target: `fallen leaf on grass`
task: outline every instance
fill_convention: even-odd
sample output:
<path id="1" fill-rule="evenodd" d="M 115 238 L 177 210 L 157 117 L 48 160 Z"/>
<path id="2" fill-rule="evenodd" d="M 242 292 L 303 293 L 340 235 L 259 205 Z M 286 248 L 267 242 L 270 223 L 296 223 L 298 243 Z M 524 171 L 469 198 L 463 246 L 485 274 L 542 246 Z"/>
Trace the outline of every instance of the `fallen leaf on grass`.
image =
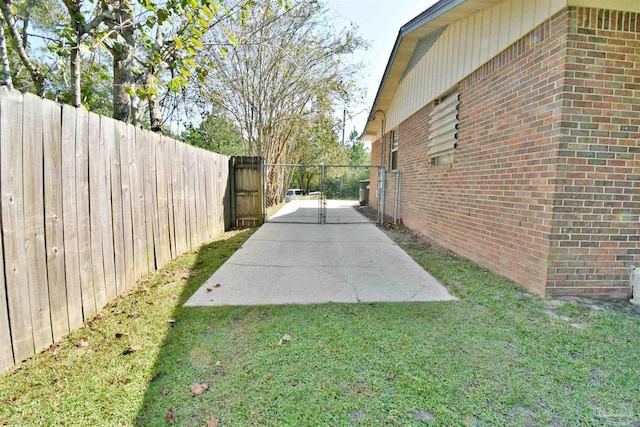
<path id="1" fill-rule="evenodd" d="M 149 305 L 154 305 L 154 302 L 152 301 L 147 301 L 146 304 Z"/>
<path id="2" fill-rule="evenodd" d="M 127 355 L 132 353 L 136 351 L 138 351 L 142 349 L 142 346 L 136 345 L 129 345 L 123 352 L 124 355 Z"/>
<path id="3" fill-rule="evenodd" d="M 116 333 L 115 336 L 115 338 L 119 338 L 118 339 L 129 335 L 128 333 Z"/>
<path id="4" fill-rule="evenodd" d="M 397 376 L 397 374 L 396 373 L 392 373 L 388 375 L 385 378 L 385 380 L 389 381 L 394 380 Z"/>
<path id="5" fill-rule="evenodd" d="M 199 384 L 195 383 L 190 386 L 190 390 L 193 396 L 198 396 L 204 393 L 209 387 L 210 386 L 206 383 Z"/>
<path id="6" fill-rule="evenodd" d="M 288 334 L 283 335 L 283 337 L 279 340 L 278 345 L 281 346 L 282 346 L 285 341 L 290 341 L 292 337 L 291 336 L 291 335 L 287 333 Z"/>
<path id="7" fill-rule="evenodd" d="M 103 319 L 104 316 L 102 314 L 98 313 L 88 322 L 89 325 L 93 325 L 94 324 L 100 320 Z"/>
<path id="8" fill-rule="evenodd" d="M 130 313 L 126 316 L 129 318 L 137 318 L 139 316 L 138 312 L 135 311 Z"/>
<path id="9" fill-rule="evenodd" d="M 87 347 L 90 344 L 86 341 L 82 340 L 80 342 L 76 343 L 76 346 L 79 348 Z"/>
<path id="10" fill-rule="evenodd" d="M 208 421 L 207 427 L 218 427 L 219 425 L 219 419 L 215 419 L 213 418 Z"/>
<path id="11" fill-rule="evenodd" d="M 170 393 L 170 390 L 166 388 L 164 388 L 160 390 L 160 392 L 162 395 L 166 395 Z"/>
<path id="12" fill-rule="evenodd" d="M 166 412 L 166 419 L 167 423 L 172 424 L 175 422 L 175 416 L 174 412 L 170 407 Z"/>

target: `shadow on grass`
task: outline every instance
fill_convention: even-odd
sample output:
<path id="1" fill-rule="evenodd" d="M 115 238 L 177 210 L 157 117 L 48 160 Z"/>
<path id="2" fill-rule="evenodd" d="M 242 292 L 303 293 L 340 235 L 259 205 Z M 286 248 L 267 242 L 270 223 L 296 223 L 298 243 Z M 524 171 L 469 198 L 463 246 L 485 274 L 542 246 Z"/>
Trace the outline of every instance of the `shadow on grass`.
<path id="1" fill-rule="evenodd" d="M 135 426 L 162 425 L 173 422 L 174 416 L 166 412 L 170 409 L 177 412 L 184 402 L 192 397 L 190 389 L 190 384 L 203 382 L 198 375 L 198 368 L 211 363 L 206 343 L 196 344 L 207 329 L 215 328 L 220 319 L 239 310 L 230 307 L 208 308 L 183 307 L 184 303 L 205 283 L 207 279 L 231 257 L 253 233 L 256 229 L 248 229 L 237 232 L 226 240 L 216 240 L 202 246 L 189 257 L 189 254 L 171 262 L 164 270 L 169 275 L 177 275 L 182 278 L 186 278 L 186 283 L 179 295 L 168 327 L 167 334 L 152 371 L 152 376 L 140 406 L 141 409 L 135 421 Z"/>

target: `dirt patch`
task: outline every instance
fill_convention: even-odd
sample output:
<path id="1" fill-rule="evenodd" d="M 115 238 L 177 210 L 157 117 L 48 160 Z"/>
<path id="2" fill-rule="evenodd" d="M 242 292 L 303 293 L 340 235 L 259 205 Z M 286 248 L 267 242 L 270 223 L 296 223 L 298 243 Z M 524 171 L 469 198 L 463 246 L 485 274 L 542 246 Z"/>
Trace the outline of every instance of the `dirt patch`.
<path id="1" fill-rule="evenodd" d="M 620 314 L 636 318 L 640 318 L 640 306 L 637 306 L 627 301 L 605 301 L 574 297 L 561 297 L 554 299 L 549 299 L 545 300 L 545 312 L 551 317 L 574 323 L 580 323 L 581 320 L 600 313 L 611 313 Z"/>
<path id="2" fill-rule="evenodd" d="M 387 236 L 400 245 L 413 249 L 428 249 L 442 252 L 448 254 L 453 257 L 457 257 L 456 254 L 432 241 L 426 237 L 414 231 L 407 228 L 401 224 L 397 225 L 393 225 L 392 223 L 385 223 L 384 226 L 377 225 Z"/>

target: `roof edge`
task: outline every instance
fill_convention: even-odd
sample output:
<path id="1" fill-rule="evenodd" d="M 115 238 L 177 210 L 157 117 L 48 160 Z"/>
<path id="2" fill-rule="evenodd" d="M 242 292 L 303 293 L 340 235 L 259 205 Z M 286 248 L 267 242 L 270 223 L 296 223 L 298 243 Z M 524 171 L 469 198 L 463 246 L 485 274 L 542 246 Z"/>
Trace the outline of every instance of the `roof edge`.
<path id="1" fill-rule="evenodd" d="M 373 117 L 382 91 L 393 63 L 401 42 L 404 37 L 429 22 L 437 18 L 466 1 L 467 0 L 440 0 L 423 12 L 402 26 L 399 31 L 390 56 L 387 63 L 382 79 L 377 91 L 375 99 L 369 112 L 367 123 L 359 138 L 361 139 L 366 137 L 366 132 L 370 121 L 373 121 Z"/>

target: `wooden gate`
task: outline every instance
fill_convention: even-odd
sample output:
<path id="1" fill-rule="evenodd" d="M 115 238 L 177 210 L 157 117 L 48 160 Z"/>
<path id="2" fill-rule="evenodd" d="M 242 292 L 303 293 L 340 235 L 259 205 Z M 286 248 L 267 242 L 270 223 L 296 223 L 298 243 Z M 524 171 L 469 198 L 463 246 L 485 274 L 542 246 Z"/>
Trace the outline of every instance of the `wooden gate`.
<path id="1" fill-rule="evenodd" d="M 230 170 L 233 172 L 230 174 L 231 198 L 231 214 L 232 224 L 236 227 L 240 228 L 251 227 L 256 227 L 263 224 L 265 215 L 263 197 L 263 159 L 260 157 L 249 157 L 239 156 L 230 158 Z"/>

